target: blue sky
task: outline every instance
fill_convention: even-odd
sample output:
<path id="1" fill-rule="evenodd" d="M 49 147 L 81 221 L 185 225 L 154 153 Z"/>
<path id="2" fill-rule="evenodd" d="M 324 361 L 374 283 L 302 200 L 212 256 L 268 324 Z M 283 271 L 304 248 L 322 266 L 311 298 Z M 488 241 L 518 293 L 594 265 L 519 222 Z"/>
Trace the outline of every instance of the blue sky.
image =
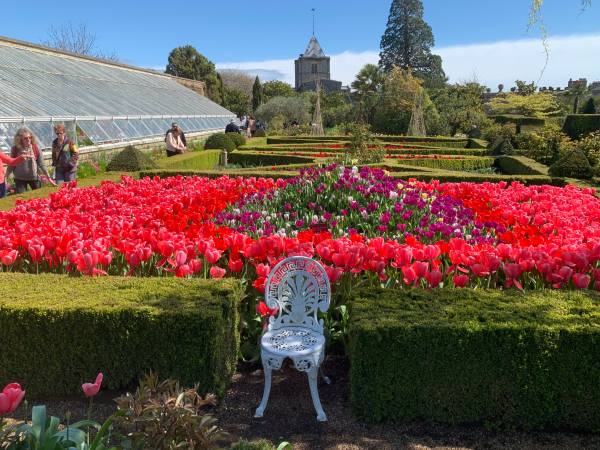
<path id="1" fill-rule="evenodd" d="M 3 2 L 1 35 L 33 42 L 45 41 L 50 26 L 70 22 L 74 24 L 84 23 L 96 34 L 98 48 L 107 52 L 114 52 L 126 63 L 145 67 L 164 68 L 169 51 L 176 46 L 191 44 L 220 67 L 265 70 L 273 76 L 288 81 L 293 68 L 293 59 L 303 51 L 310 37 L 312 25 L 312 6 L 317 9 L 316 34 L 326 53 L 332 56 L 332 74 L 347 83 L 363 62 L 376 59 L 380 39 L 385 27 L 391 0 L 267 0 L 231 2 L 184 1 L 170 2 L 151 0 L 140 2 L 107 0 L 96 2 L 64 0 L 58 2 L 36 1 L 26 2 Z M 528 0 L 424 0 L 425 18 L 432 27 L 436 40 L 436 49 L 444 58 L 445 68 L 452 81 L 475 77 L 485 83 L 512 82 L 510 72 L 504 75 L 497 65 L 506 61 L 496 61 L 494 55 L 514 54 L 514 69 L 522 68 L 524 80 L 540 72 L 543 61 L 539 30 L 527 31 Z M 596 69 L 582 60 L 597 57 L 600 50 L 600 2 L 594 0 L 591 9 L 579 13 L 580 0 L 546 0 L 544 14 L 547 27 L 555 42 L 550 65 L 540 83 L 563 83 L 566 63 L 571 67 L 572 75 L 600 79 L 600 63 Z M 569 51 L 581 45 L 586 47 L 574 53 Z M 502 50 L 492 46 L 502 44 Z"/>

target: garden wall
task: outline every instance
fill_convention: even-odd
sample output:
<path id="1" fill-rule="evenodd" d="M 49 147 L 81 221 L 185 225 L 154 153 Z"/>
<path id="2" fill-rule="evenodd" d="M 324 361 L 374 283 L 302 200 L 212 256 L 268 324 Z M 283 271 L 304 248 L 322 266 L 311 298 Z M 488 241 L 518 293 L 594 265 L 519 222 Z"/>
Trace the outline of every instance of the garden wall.
<path id="1" fill-rule="evenodd" d="M 359 292 L 350 304 L 349 345 L 351 402 L 356 415 L 370 422 L 384 422 L 422 420 L 452 424 L 473 422 L 527 429 L 553 427 L 593 431 L 600 431 L 600 294 L 589 291 L 536 291 L 528 292 L 442 289 L 398 291 L 372 289 Z"/>
<path id="2" fill-rule="evenodd" d="M 233 279 L 214 281 L 172 278 L 96 277 L 74 277 L 65 275 L 0 273 L 0 284 L 3 294 L 0 300 L 0 385 L 18 381 L 31 395 L 48 395 L 81 394 L 81 383 L 95 379 L 97 372 L 103 372 L 108 389 L 123 389 L 131 386 L 144 374 L 154 370 L 162 378 L 172 377 L 185 385 L 198 383 L 202 392 L 224 393 L 235 368 L 239 344 L 238 327 L 238 306 L 242 293 L 240 283 Z"/>

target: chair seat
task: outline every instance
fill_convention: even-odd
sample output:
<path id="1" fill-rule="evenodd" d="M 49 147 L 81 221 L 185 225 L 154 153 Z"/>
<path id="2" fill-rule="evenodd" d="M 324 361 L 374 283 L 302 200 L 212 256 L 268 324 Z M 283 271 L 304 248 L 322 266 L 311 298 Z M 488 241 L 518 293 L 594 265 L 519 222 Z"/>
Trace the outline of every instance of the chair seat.
<path id="1" fill-rule="evenodd" d="M 325 343 L 325 339 L 323 335 L 307 328 L 297 327 L 284 327 L 276 330 L 267 331 L 262 337 L 261 342 L 261 347 L 269 353 L 281 356 L 288 357 L 303 356 L 322 351 Z"/>

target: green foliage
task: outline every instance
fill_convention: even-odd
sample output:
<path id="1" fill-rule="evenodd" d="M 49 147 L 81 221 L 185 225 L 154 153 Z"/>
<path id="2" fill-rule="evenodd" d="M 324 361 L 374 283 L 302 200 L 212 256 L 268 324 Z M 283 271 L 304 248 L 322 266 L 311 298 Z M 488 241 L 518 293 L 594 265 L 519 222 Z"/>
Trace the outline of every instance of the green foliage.
<path id="1" fill-rule="evenodd" d="M 549 168 L 549 173 L 554 176 L 582 179 L 591 179 L 593 175 L 593 170 L 586 156 L 580 149 L 576 148 L 575 150 L 569 152 L 556 162 Z"/>
<path id="2" fill-rule="evenodd" d="M 490 148 L 500 137 L 506 137 L 513 140 L 516 134 L 516 128 L 514 124 L 508 124 L 502 125 L 488 120 L 482 128 L 482 137 L 490 144 Z"/>
<path id="3" fill-rule="evenodd" d="M 263 89 L 258 76 L 256 76 L 252 89 L 252 110 L 255 112 L 263 102 Z"/>
<path id="4" fill-rule="evenodd" d="M 452 424 L 482 422 L 490 426 L 533 428 L 554 427 L 594 431 L 600 431 L 600 410 L 596 407 L 600 401 L 600 346 L 600 297 L 596 292 L 572 291 L 532 291 L 525 294 L 514 290 L 500 291 L 449 289 L 397 291 L 372 288 L 358 292 L 350 304 L 349 344 L 350 372 L 350 398 L 354 411 L 360 418 L 373 422 L 425 420 Z"/>
<path id="5" fill-rule="evenodd" d="M 589 134 L 575 143 L 574 145 L 578 147 L 585 155 L 592 166 L 597 166 L 600 161 L 600 130 Z"/>
<path id="6" fill-rule="evenodd" d="M 351 128 L 350 140 L 348 150 L 344 157 L 343 165 L 358 164 L 362 165 L 367 164 L 381 162 L 385 155 L 385 150 L 374 138 L 367 125 L 359 124 L 355 124 Z"/>
<path id="7" fill-rule="evenodd" d="M 527 133 L 521 133 L 514 138 L 516 145 L 522 155 L 535 160 L 543 164 L 549 165 L 554 163 L 563 156 L 573 150 L 573 143 L 568 136 L 563 133 L 558 126 L 551 124 L 533 132 Z"/>
<path id="8" fill-rule="evenodd" d="M 237 148 L 238 147 L 239 147 L 246 144 L 246 139 L 241 133 L 235 132 L 230 132 L 225 134 L 233 141 Z"/>
<path id="9" fill-rule="evenodd" d="M 0 347 L 2 351 L 2 363 L 0 367 L 0 386 L 18 379 L 30 395 L 50 395 L 81 394 L 81 384 L 100 371 L 104 373 L 106 386 L 110 389 L 123 389 L 151 370 L 184 383 L 199 383 L 200 391 L 223 394 L 235 368 L 239 343 L 238 328 L 238 306 L 241 296 L 241 286 L 237 280 L 208 280 L 171 278 L 111 277 L 75 277 L 47 274 L 33 275 L 1 272 L 0 279 L 4 294 L 0 300 Z"/>
<path id="10" fill-rule="evenodd" d="M 155 168 L 156 166 L 149 156 L 132 146 L 128 146 L 113 157 L 107 166 L 107 171 L 117 171 L 130 172 Z"/>
<path id="11" fill-rule="evenodd" d="M 102 154 L 87 160 L 83 161 L 78 164 L 77 171 L 77 179 L 79 180 L 91 177 L 96 175 L 100 173 L 106 172 L 108 163 L 108 159 L 106 154 Z"/>
<path id="12" fill-rule="evenodd" d="M 287 83 L 277 80 L 272 80 L 262 84 L 263 92 L 263 102 L 266 102 L 271 99 L 275 97 L 293 97 L 298 96 L 292 86 Z"/>
<path id="13" fill-rule="evenodd" d="M 243 167 L 264 166 L 273 166 L 289 164 L 297 164 L 310 163 L 314 162 L 314 158 L 309 157 L 286 155 L 271 155 L 258 152 L 256 153 L 243 151 L 245 152 L 236 152 L 230 155 L 228 162 L 232 164 L 237 164 Z"/>
<path id="14" fill-rule="evenodd" d="M 220 150 L 205 150 L 207 151 L 190 152 L 167 158 L 163 158 L 157 161 L 157 168 L 161 169 L 174 170 L 180 169 L 185 170 L 195 170 L 212 169 L 219 164 L 219 156 L 221 152 Z"/>
<path id="15" fill-rule="evenodd" d="M 444 159 L 400 159 L 396 160 L 399 164 L 412 166 L 425 167 L 435 169 L 458 171 L 469 171 L 485 169 L 493 167 L 495 162 L 495 158 L 489 157 L 466 157 L 468 158 Z"/>
<path id="16" fill-rule="evenodd" d="M 223 88 L 223 101 L 222 106 L 229 110 L 233 112 L 239 117 L 249 114 L 250 110 L 250 106 L 251 100 L 249 96 L 241 90 L 225 86 Z"/>
<path id="17" fill-rule="evenodd" d="M 430 90 L 430 96 L 449 134 L 453 137 L 457 132 L 466 133 L 471 131 L 473 127 L 482 128 L 486 121 L 486 116 L 481 98 L 485 91 L 485 87 L 476 82 L 468 82 L 460 84 L 455 84 L 438 89 Z"/>
<path id="18" fill-rule="evenodd" d="M 502 125 L 512 123 L 518 126 L 524 126 L 531 125 L 529 126 L 543 127 L 546 123 L 546 119 L 537 117 L 530 117 L 518 115 L 498 115 L 491 117 L 494 121 Z"/>
<path id="19" fill-rule="evenodd" d="M 210 394 L 203 398 L 197 393 L 199 386 L 189 389 L 181 388 L 178 381 L 172 380 L 159 381 L 157 374 L 151 373 L 141 379 L 138 387 L 134 394 L 129 393 L 115 400 L 120 413 L 115 420 L 116 425 L 127 433 L 127 448 L 166 450 L 178 448 L 209 449 L 215 447 L 215 441 L 223 437 L 224 433 L 216 424 L 216 418 L 206 413 L 202 409 L 207 406 L 215 406 L 217 402 L 215 396 Z"/>
<path id="20" fill-rule="evenodd" d="M 268 101 L 260 106 L 256 112 L 256 117 L 261 120 L 265 121 L 270 127 L 274 118 L 279 117 L 283 118 L 285 122 L 291 122 L 295 120 L 300 124 L 309 122 L 311 118 L 309 113 L 310 109 L 310 101 L 306 96 L 286 97 L 279 96 L 272 98 Z"/>
<path id="21" fill-rule="evenodd" d="M 600 114 L 572 114 L 567 116 L 564 123 L 563 130 L 567 135 L 573 139 L 577 139 L 592 132 L 600 130 Z"/>
<path id="22" fill-rule="evenodd" d="M 527 83 L 524 81 L 520 80 L 516 80 L 515 82 L 516 86 L 516 90 L 518 94 L 526 96 L 529 95 L 535 94 L 536 90 L 536 87 L 535 82 Z"/>
<path id="23" fill-rule="evenodd" d="M 170 52 L 165 72 L 171 75 L 194 80 L 200 80 L 205 82 L 208 96 L 214 101 L 220 104 L 222 103 L 221 87 L 214 64 L 190 45 L 178 47 Z"/>
<path id="24" fill-rule="evenodd" d="M 595 102 L 593 97 L 590 97 L 581 109 L 580 113 L 583 114 L 597 114 Z"/>
<path id="25" fill-rule="evenodd" d="M 513 114 L 543 118 L 555 115 L 560 114 L 560 107 L 554 95 L 548 92 L 540 92 L 529 95 L 524 95 L 513 93 L 499 95 L 490 101 L 490 106 L 494 114 L 498 115 Z"/>
<path id="26" fill-rule="evenodd" d="M 510 155 L 514 153 L 514 149 L 511 142 L 510 138 L 503 136 L 499 136 L 490 148 L 490 154 L 494 156 L 506 155 Z"/>
<path id="27" fill-rule="evenodd" d="M 266 137 L 267 135 L 265 130 L 261 128 L 256 130 L 253 137 Z"/>
<path id="28" fill-rule="evenodd" d="M 393 0 L 390 9 L 386 29 L 381 39 L 380 48 L 381 48 L 379 65 L 384 72 L 389 72 L 395 66 L 405 69 L 411 68 L 416 76 L 424 80 L 427 87 L 436 87 L 444 84 L 446 80 L 439 55 L 431 55 L 431 49 L 434 45 L 434 38 L 431 27 L 423 20 L 423 5 L 421 0 Z"/>
<path id="29" fill-rule="evenodd" d="M 532 159 L 522 156 L 511 156 L 505 155 L 496 159 L 496 163 L 503 173 L 508 174 L 537 175 L 548 175 L 548 166 L 539 163 Z"/>
<path id="30" fill-rule="evenodd" d="M 234 151 L 237 147 L 236 144 L 230 135 L 225 133 L 216 133 L 209 136 L 204 145 L 205 149 L 224 149 L 230 152 Z"/>

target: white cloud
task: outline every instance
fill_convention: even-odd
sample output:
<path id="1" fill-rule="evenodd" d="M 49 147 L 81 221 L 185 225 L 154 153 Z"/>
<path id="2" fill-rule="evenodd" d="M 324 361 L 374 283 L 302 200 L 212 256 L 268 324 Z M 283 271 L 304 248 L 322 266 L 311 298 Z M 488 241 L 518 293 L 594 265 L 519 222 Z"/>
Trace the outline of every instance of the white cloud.
<path id="1" fill-rule="evenodd" d="M 600 34 L 552 37 L 549 39 L 550 55 L 547 67 L 541 75 L 546 59 L 542 43 L 540 38 L 477 44 L 452 46 L 436 48 L 433 52 L 442 56 L 444 69 L 451 82 L 459 82 L 475 78 L 481 83 L 494 88 L 501 82 L 508 88 L 514 84 L 515 79 L 534 81 L 541 86 L 565 87 L 569 78 L 587 77 L 589 81 L 600 79 Z M 378 51 L 370 51 L 360 52 L 346 51 L 331 57 L 332 79 L 339 80 L 347 86 L 353 81 L 357 73 L 365 63 L 378 63 Z M 275 79 L 294 84 L 294 59 L 225 63 L 217 64 L 217 69 L 234 68 L 261 75 L 261 71 Z"/>

